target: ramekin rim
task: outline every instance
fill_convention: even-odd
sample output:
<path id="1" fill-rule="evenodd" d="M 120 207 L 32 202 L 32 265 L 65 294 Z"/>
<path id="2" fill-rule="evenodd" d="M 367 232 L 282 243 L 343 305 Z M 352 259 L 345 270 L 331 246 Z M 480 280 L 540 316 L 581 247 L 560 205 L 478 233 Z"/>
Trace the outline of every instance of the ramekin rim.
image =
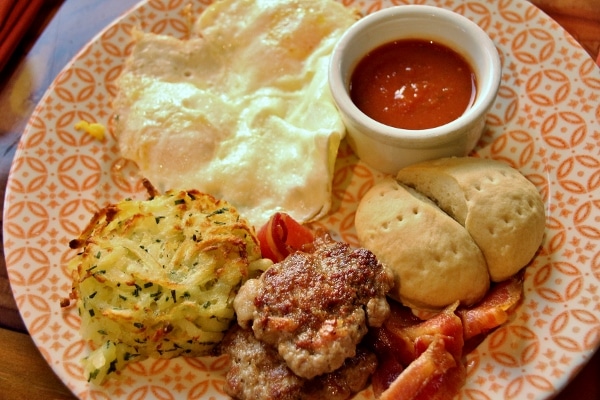
<path id="1" fill-rule="evenodd" d="M 331 56 L 328 74 L 330 90 L 339 109 L 347 118 L 351 118 L 355 124 L 367 127 L 363 134 L 389 142 L 398 142 L 409 141 L 414 143 L 441 142 L 450 141 L 456 136 L 461 134 L 461 127 L 472 125 L 485 115 L 491 107 L 496 98 L 501 78 L 501 66 L 498 51 L 493 41 L 481 27 L 466 17 L 453 11 L 434 6 L 433 5 L 399 5 L 380 10 L 361 18 L 344 33 L 336 45 Z M 481 88 L 477 88 L 480 92 L 475 103 L 460 117 L 446 124 L 436 127 L 420 130 L 413 130 L 391 127 L 369 117 L 360 110 L 351 99 L 342 76 L 341 66 L 344 46 L 348 46 L 364 29 L 387 20 L 403 16 L 425 16 L 459 22 L 462 28 L 480 37 L 483 49 L 491 68 L 490 77 Z"/>

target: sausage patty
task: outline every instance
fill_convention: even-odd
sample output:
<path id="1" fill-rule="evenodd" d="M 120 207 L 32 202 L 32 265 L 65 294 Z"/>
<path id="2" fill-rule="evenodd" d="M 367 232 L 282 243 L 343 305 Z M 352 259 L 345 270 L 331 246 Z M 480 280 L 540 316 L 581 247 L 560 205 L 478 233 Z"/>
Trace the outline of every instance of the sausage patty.
<path id="1" fill-rule="evenodd" d="M 275 347 L 290 369 L 300 377 L 308 379 L 339 369 L 346 359 L 355 355 L 356 347 L 366 333 L 369 326 L 380 326 L 389 314 L 389 306 L 385 296 L 393 284 L 393 277 L 371 252 L 363 248 L 353 249 L 346 243 L 334 241 L 328 234 L 320 233 L 315 240 L 312 251 L 293 253 L 283 261 L 272 266 L 256 280 L 250 280 L 243 286 L 234 302 L 239 324 L 243 327 L 251 327 L 256 338 Z"/>

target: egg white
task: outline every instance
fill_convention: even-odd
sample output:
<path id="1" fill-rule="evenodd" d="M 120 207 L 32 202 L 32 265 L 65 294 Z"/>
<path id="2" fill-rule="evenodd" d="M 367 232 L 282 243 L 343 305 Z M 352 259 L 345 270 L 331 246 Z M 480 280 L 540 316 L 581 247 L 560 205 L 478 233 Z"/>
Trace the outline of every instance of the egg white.
<path id="1" fill-rule="evenodd" d="M 227 0 L 215 3 L 205 10 L 194 25 L 192 38 L 187 40 L 136 31 L 133 51 L 117 84 L 117 94 L 113 104 L 116 116 L 115 130 L 123 157 L 136 161 L 142 175 L 161 191 L 172 189 L 196 189 L 229 201 L 256 227 L 261 226 L 276 211 L 286 212 L 300 222 L 315 220 L 325 215 L 331 207 L 332 174 L 337 150 L 345 130 L 328 88 L 327 71 L 330 54 L 339 37 L 359 17 L 356 13 L 331 0 L 306 1 L 288 0 Z"/>

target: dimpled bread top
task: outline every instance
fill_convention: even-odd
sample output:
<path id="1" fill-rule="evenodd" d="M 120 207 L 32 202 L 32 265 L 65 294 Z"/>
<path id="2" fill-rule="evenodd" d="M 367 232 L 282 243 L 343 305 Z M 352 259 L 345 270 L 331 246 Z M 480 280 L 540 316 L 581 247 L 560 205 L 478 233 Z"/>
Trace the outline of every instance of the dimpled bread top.
<path id="1" fill-rule="evenodd" d="M 429 198 L 453 218 L 466 228 L 483 253 L 493 281 L 502 281 L 513 275 L 530 262 L 541 244 L 545 228 L 545 214 L 543 201 L 536 187 L 517 170 L 500 161 L 470 157 L 454 157 L 425 162 L 409 166 L 398 172 L 397 179 L 404 184 L 415 189 Z"/>
<path id="2" fill-rule="evenodd" d="M 381 262 L 388 266 L 394 272 L 395 286 L 388 295 L 409 306 L 422 309 L 438 309 L 458 301 L 466 305 L 474 304 L 488 291 L 489 279 L 486 263 L 481 251 L 464 228 L 425 197 L 389 178 L 374 186 L 365 194 L 358 207 L 355 219 L 356 230 L 361 244 L 375 254 Z"/>

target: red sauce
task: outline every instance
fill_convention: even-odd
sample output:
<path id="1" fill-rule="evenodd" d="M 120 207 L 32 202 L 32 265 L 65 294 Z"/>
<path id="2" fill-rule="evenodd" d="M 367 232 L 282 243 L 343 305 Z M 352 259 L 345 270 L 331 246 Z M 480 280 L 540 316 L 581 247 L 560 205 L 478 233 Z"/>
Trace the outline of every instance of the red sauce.
<path id="1" fill-rule="evenodd" d="M 453 50 L 443 45 L 430 41 L 412 39 L 390 42 L 377 48 L 365 56 L 358 64 L 351 77 L 350 94 L 353 101 L 362 112 L 380 122 L 393 127 L 416 130 L 431 128 L 443 125 L 454 120 L 464 113 L 472 105 L 476 92 L 475 75 L 467 61 Z"/>

